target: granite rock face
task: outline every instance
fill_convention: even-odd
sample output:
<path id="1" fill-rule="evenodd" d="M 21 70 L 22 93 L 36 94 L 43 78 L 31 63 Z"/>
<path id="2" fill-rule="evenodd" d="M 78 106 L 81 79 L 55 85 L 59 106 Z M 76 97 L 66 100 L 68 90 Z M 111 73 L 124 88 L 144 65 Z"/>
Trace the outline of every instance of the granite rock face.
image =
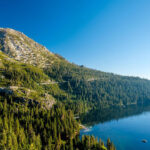
<path id="1" fill-rule="evenodd" d="M 56 61 L 59 61 L 59 58 L 54 54 L 48 50 L 48 49 L 34 41 L 22 33 L 12 29 L 6 28 L 0 28 L 0 50 L 6 54 L 10 57 L 21 62 L 27 63 L 32 65 L 37 66 L 41 68 L 44 68 L 51 65 Z"/>

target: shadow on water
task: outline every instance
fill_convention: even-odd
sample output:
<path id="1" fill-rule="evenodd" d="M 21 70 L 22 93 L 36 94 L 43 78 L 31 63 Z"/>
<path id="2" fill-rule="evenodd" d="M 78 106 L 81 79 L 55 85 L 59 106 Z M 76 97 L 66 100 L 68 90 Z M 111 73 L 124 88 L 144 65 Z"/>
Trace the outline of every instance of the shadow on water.
<path id="1" fill-rule="evenodd" d="M 100 109 L 92 110 L 85 114 L 82 114 L 80 117 L 80 119 L 82 123 L 88 125 L 86 126 L 90 126 L 100 123 L 102 123 L 113 120 L 118 120 L 122 118 L 126 118 L 131 116 L 140 115 L 141 113 L 150 111 L 150 104 L 142 104 L 138 105 L 134 105 L 125 107 L 118 107 L 110 108 Z"/>

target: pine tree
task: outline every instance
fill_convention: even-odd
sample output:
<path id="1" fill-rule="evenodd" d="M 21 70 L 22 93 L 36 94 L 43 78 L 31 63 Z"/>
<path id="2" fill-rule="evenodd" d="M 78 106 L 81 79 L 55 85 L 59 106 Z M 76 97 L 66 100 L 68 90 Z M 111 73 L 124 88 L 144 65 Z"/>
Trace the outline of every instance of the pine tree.
<path id="1" fill-rule="evenodd" d="M 69 141 L 70 145 L 69 146 L 69 150 L 73 150 L 73 142 L 71 138 Z"/>

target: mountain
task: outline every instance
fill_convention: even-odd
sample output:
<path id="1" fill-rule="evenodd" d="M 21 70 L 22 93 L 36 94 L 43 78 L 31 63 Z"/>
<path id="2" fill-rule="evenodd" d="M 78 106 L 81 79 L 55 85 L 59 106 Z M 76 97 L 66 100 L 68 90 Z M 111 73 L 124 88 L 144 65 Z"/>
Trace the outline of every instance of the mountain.
<path id="1" fill-rule="evenodd" d="M 0 47 L 2 51 L 12 58 L 13 58 L 19 61 L 37 66 L 41 68 L 48 66 L 55 62 L 55 60 L 59 60 L 57 56 L 49 51 L 43 46 L 35 42 L 31 39 L 26 36 L 22 33 L 8 28 L 0 28 Z"/>
<path id="2" fill-rule="evenodd" d="M 10 29 L 0 29 L 0 44 L 1 42 L 0 51 L 0 120 L 0 149 L 23 150 L 71 150 L 76 149 L 80 150 L 87 149 L 107 150 L 107 149 L 103 142 L 98 140 L 92 136 L 84 136 L 81 141 L 79 137 L 80 126 L 78 121 L 74 119 L 74 115 L 68 106 L 69 99 L 74 97 L 75 95 L 69 91 L 65 84 L 69 85 L 70 83 L 66 72 L 55 77 L 56 76 L 61 66 L 71 68 L 72 65 L 60 56 L 47 51 L 47 49 L 28 38 L 21 33 Z M 108 140 L 109 145 L 108 150 L 115 149 L 113 143 Z M 69 71 L 69 75 L 75 76 Z M 90 143 L 90 147 L 85 143 Z M 73 65 L 73 68 L 79 66 Z"/>
<path id="3" fill-rule="evenodd" d="M 57 72 L 53 76 L 56 80 L 60 79 L 57 74 L 61 73 L 60 74 L 60 76 L 65 76 L 65 79 L 68 74 L 74 75 L 79 75 L 79 74 L 83 77 L 87 76 L 87 80 L 91 81 L 95 79 L 96 78 L 92 78 L 92 76 L 96 77 L 96 73 L 99 76 L 100 71 L 91 70 L 82 66 L 78 66 L 74 64 L 70 63 L 62 57 L 60 55 L 52 53 L 48 49 L 34 41 L 22 33 L 12 29 L 6 28 L 0 28 L 0 50 L 4 53 L 8 55 L 9 57 L 13 58 L 18 61 L 21 62 L 33 65 L 33 66 L 37 66 L 38 68 L 42 68 L 46 70 L 47 70 L 47 67 L 50 70 L 56 70 L 52 73 Z M 61 67 L 62 67 L 68 70 L 67 73 L 62 70 Z"/>
<path id="4" fill-rule="evenodd" d="M 135 77 L 122 76 L 95 70 L 87 68 L 83 66 L 79 66 L 69 62 L 59 55 L 51 52 L 43 46 L 37 43 L 22 33 L 12 29 L 4 28 L 0 28 L 0 50 L 8 57 L 7 59 L 15 61 L 15 63 L 24 63 L 28 66 L 32 66 L 34 71 L 40 70 L 47 79 L 40 81 L 42 83 L 36 83 L 39 82 L 35 77 L 34 81 L 39 87 L 37 88 L 41 88 L 43 92 L 48 94 L 56 100 L 60 101 L 66 105 L 66 109 L 72 109 L 74 113 L 81 113 L 86 112 L 95 108 L 102 108 L 125 107 L 129 105 L 139 105 L 150 102 L 150 81 L 148 80 Z M 9 83 L 9 86 L 18 86 L 18 80 L 17 82 Z M 22 67 L 20 64 L 20 68 L 24 69 L 23 65 Z M 4 85 L 7 87 L 8 83 Z M 29 87 L 33 88 L 32 85 Z"/>
<path id="5" fill-rule="evenodd" d="M 98 120 L 97 117 L 105 120 L 114 116 L 112 114 L 106 112 L 113 112 L 124 110 L 127 112 L 131 105 L 137 107 L 137 106 L 148 105 L 150 102 L 150 81 L 136 77 L 131 77 L 118 75 L 95 70 L 74 64 L 69 62 L 59 55 L 51 52 L 22 33 L 9 28 L 0 28 L 0 130 L 0 149 L 10 149 L 19 150 L 17 149 L 32 150 L 34 149 L 39 150 L 60 150 L 64 149 L 69 150 L 77 149 L 81 150 L 85 149 L 95 150 L 115 150 L 115 147 L 109 138 L 105 147 L 104 143 L 100 139 L 99 141 L 92 136 L 85 136 L 80 139 L 78 135 L 81 128 L 79 122 L 75 118 L 79 116 L 82 122 L 87 122 L 92 113 L 95 115 L 95 119 Z M 94 118 L 90 118 L 91 122 Z"/>

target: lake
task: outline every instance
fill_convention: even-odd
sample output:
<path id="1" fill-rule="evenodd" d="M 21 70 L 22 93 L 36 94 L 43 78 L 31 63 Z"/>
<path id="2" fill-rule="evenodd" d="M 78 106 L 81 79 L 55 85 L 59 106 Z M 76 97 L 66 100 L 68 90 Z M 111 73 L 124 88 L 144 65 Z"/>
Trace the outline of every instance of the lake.
<path id="1" fill-rule="evenodd" d="M 88 123 L 86 119 L 86 124 L 91 122 L 92 125 L 87 128 L 86 130 L 82 129 L 80 132 L 80 137 L 83 135 L 93 135 L 96 137 L 101 138 L 105 143 L 109 137 L 113 142 L 115 145 L 117 150 L 150 150 L 150 108 L 144 107 L 132 107 L 134 108 L 129 108 L 122 110 L 118 111 L 116 110 L 118 115 L 118 119 L 116 119 L 117 115 L 116 114 L 114 118 L 113 117 L 109 118 L 110 120 L 107 119 L 99 120 L 99 124 L 97 118 L 95 124 L 93 119 L 92 122 L 90 118 L 91 116 L 89 118 L 90 121 Z M 141 140 L 145 139 L 149 142 L 145 143 L 142 143 Z M 115 111 L 114 109 L 112 114 L 112 111 L 110 111 L 111 116 Z M 96 115 L 99 116 L 100 119 L 102 115 L 98 114 Z M 109 114 L 108 114 L 106 118 L 108 118 Z M 120 112 L 120 114 L 118 114 L 118 112 Z M 97 113 L 92 113 L 95 114 Z"/>

